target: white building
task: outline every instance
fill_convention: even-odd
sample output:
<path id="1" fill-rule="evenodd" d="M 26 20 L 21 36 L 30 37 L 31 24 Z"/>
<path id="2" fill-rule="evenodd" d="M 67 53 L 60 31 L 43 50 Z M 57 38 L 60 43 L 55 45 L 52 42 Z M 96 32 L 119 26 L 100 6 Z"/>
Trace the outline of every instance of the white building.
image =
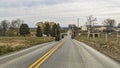
<path id="1" fill-rule="evenodd" d="M 81 31 L 87 31 L 88 30 L 86 25 L 85 25 L 81 27 Z"/>

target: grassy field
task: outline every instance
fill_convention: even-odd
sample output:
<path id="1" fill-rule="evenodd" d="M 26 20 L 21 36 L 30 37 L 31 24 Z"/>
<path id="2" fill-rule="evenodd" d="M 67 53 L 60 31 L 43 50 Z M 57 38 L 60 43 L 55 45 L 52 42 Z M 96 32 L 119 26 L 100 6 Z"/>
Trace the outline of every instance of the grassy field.
<path id="1" fill-rule="evenodd" d="M 101 35 L 101 37 L 99 38 L 94 38 L 96 39 L 91 38 L 87 38 L 87 35 L 80 35 L 82 36 L 78 36 L 74 39 L 78 39 L 76 40 L 81 41 L 85 43 L 99 51 L 104 54 L 120 62 L 120 36 L 119 38 L 119 42 L 116 41 L 116 35 L 112 35 L 108 37 L 108 41 L 105 41 L 105 35 Z"/>
<path id="2" fill-rule="evenodd" d="M 55 39 L 51 37 L 44 37 L 46 38 L 40 37 L 0 37 L 0 55 L 1 55 L 15 51 L 17 51 L 21 49 L 27 48 L 31 46 L 43 43 L 52 41 Z"/>

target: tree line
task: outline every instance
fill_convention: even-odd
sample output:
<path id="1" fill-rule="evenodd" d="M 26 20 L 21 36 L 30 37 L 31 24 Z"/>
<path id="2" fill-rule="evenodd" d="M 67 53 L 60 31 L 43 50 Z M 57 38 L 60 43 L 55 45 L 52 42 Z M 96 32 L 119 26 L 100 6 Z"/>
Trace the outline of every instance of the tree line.
<path id="1" fill-rule="evenodd" d="M 19 35 L 24 36 L 26 36 L 24 35 L 30 34 L 30 29 L 28 25 L 24 23 L 24 21 L 20 19 L 15 19 L 17 20 L 12 20 L 11 22 L 7 20 L 4 20 L 0 22 L 0 36 L 21 36 Z"/>
<path id="2" fill-rule="evenodd" d="M 30 29 L 28 25 L 23 22 L 25 21 L 18 19 L 14 20 L 13 19 L 10 23 L 8 20 L 4 20 L 0 22 L 0 35 L 3 36 L 18 36 L 19 35 L 24 36 L 30 34 Z M 44 35 L 49 36 L 56 37 L 56 39 L 59 39 L 60 37 L 61 29 L 60 25 L 54 22 L 49 22 L 45 21 L 47 22 L 39 22 L 35 25 L 37 26 L 36 31 L 36 36 L 38 37 L 42 37 L 43 35 L 46 36 Z"/>
<path id="3" fill-rule="evenodd" d="M 55 37 L 56 40 L 59 40 L 60 38 L 61 28 L 59 24 L 52 22 L 39 22 L 35 25 L 37 25 L 36 36 L 39 37 L 41 37 L 44 33 L 46 36 L 50 36 Z"/>
<path id="4" fill-rule="evenodd" d="M 11 22 L 7 20 L 4 20 L 0 22 L 0 35 L 3 36 L 10 35 L 8 36 L 19 35 L 19 31 L 20 25 L 24 22 L 20 19 L 15 19 L 17 20 L 12 20 Z"/>

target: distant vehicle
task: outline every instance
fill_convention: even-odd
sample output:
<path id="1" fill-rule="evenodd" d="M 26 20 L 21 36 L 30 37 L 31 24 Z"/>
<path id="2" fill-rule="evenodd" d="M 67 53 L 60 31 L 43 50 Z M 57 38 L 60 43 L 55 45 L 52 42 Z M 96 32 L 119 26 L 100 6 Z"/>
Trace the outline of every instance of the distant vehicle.
<path id="1" fill-rule="evenodd" d="M 60 36 L 56 36 L 55 39 L 55 41 L 59 41 L 60 40 Z"/>
<path id="2" fill-rule="evenodd" d="M 74 39 L 74 35 L 72 33 L 71 38 L 72 39 Z"/>
<path id="3" fill-rule="evenodd" d="M 64 37 L 64 35 L 62 35 L 62 40 Z"/>

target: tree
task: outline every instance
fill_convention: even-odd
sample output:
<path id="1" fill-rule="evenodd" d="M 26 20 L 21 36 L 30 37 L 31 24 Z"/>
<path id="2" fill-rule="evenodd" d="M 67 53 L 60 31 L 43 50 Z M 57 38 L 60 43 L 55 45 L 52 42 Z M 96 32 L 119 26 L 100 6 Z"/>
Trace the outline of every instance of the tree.
<path id="1" fill-rule="evenodd" d="M 109 27 L 114 27 L 116 23 L 117 22 L 113 19 L 106 19 L 103 24 Z"/>
<path id="2" fill-rule="evenodd" d="M 61 25 L 57 24 L 57 35 L 60 36 L 61 30 L 60 26 Z"/>
<path id="3" fill-rule="evenodd" d="M 15 34 L 18 35 L 19 35 L 19 31 L 20 25 L 24 22 L 22 20 L 18 19 L 14 20 L 12 20 L 10 24 L 10 27 L 8 32 L 9 34 L 9 32 L 14 34 L 15 36 Z"/>
<path id="4" fill-rule="evenodd" d="M 30 34 L 30 29 L 28 25 L 26 24 L 21 24 L 19 31 L 20 35 L 25 36 L 25 35 Z"/>
<path id="5" fill-rule="evenodd" d="M 54 22 L 38 22 L 36 25 L 36 26 L 40 26 L 43 33 L 44 33 L 44 30 L 46 23 L 49 23 L 50 27 L 51 30 L 52 28 L 52 27 L 54 24 Z"/>
<path id="6" fill-rule="evenodd" d="M 55 22 L 54 25 L 52 27 L 51 32 L 51 36 L 54 37 L 56 36 L 56 30 L 57 26 Z"/>
<path id="7" fill-rule="evenodd" d="M 10 24 L 10 27 L 14 29 L 18 28 L 17 27 L 17 21 L 16 20 L 12 20 Z"/>
<path id="8" fill-rule="evenodd" d="M 118 27 L 120 27 L 120 23 L 118 23 Z"/>
<path id="9" fill-rule="evenodd" d="M 74 38 L 78 33 L 78 27 L 74 24 L 70 24 L 69 27 L 71 29 L 72 33 L 72 38 Z"/>
<path id="10" fill-rule="evenodd" d="M 9 22 L 7 20 L 3 20 L 1 23 L 1 27 L 3 35 L 6 35 L 6 32 L 9 27 Z"/>
<path id="11" fill-rule="evenodd" d="M 42 27 L 38 26 L 36 32 L 36 36 L 38 37 L 42 37 L 42 33 L 41 28 Z"/>
<path id="12" fill-rule="evenodd" d="M 43 28 L 44 31 L 42 32 L 48 36 L 50 36 L 51 35 L 52 37 L 56 37 L 57 40 L 60 39 L 61 28 L 60 28 L 60 25 L 53 22 L 39 22 L 37 23 L 37 26 L 39 26 Z M 44 27 L 44 28 L 43 27 Z"/>
<path id="13" fill-rule="evenodd" d="M 87 26 L 89 31 L 92 32 L 93 32 L 94 28 L 93 30 L 94 25 L 94 22 L 98 19 L 92 16 L 94 15 L 89 15 L 91 16 L 87 17 Z"/>
<path id="14" fill-rule="evenodd" d="M 51 36 L 56 38 L 54 39 L 57 41 L 59 41 L 60 40 L 61 28 L 59 24 L 54 23 L 51 30 Z"/>
<path id="15" fill-rule="evenodd" d="M 107 29 L 106 28 L 106 32 L 111 32 L 113 27 L 115 26 L 116 22 L 114 19 L 108 19 L 104 20 L 103 24 L 105 25 Z"/>
<path id="16" fill-rule="evenodd" d="M 10 26 L 8 30 L 7 31 L 7 35 L 11 36 L 15 35 L 16 32 L 17 34 L 17 24 L 16 20 L 12 20 L 10 24 Z"/>
<path id="17" fill-rule="evenodd" d="M 24 21 L 20 19 L 17 19 L 16 21 L 17 29 L 16 27 L 17 35 L 19 35 L 19 31 L 20 25 L 24 23 Z"/>
<path id="18" fill-rule="evenodd" d="M 45 33 L 48 37 L 51 33 L 51 31 L 49 23 L 45 23 L 44 31 L 44 35 Z"/>
<path id="19" fill-rule="evenodd" d="M 41 28 L 42 32 L 43 33 L 44 33 L 45 23 L 43 22 L 39 22 L 35 25 L 38 26 Z"/>
<path id="20" fill-rule="evenodd" d="M 55 39 L 57 41 L 61 40 L 60 39 L 61 30 L 59 24 L 57 24 L 55 30 L 55 36 L 56 34 Z"/>

